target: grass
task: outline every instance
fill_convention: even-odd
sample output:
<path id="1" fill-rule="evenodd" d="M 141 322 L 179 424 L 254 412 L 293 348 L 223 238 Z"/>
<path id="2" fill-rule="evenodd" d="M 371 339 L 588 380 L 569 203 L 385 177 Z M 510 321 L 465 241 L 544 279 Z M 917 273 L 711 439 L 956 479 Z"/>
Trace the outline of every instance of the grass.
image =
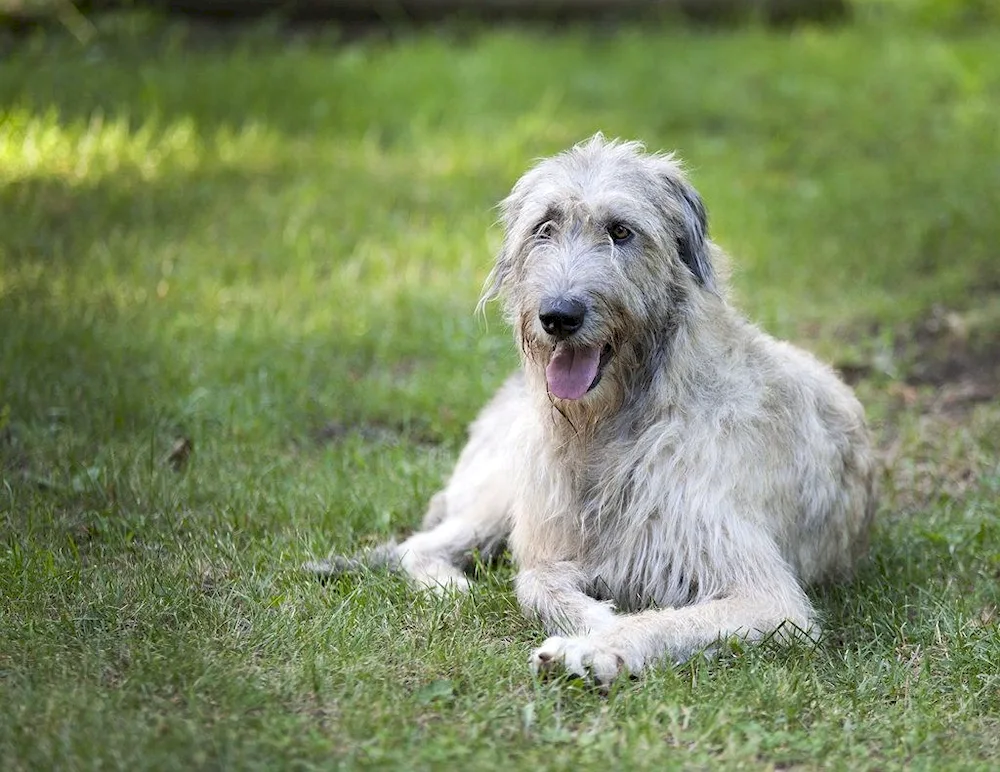
<path id="1" fill-rule="evenodd" d="M 131 15 L 102 18 L 87 45 L 55 32 L 12 45 L 0 71 L 0 759 L 3 769 L 80 768 L 607 768 L 994 768 L 999 758 L 1000 407 L 996 395 L 1000 294 L 1000 61 L 995 28 L 933 30 L 868 21 L 833 30 L 715 32 L 626 28 L 613 35 L 570 29 L 549 36 L 501 29 L 458 38 L 429 32 L 387 41 L 283 36 L 268 28 L 221 36 Z M 413 527 L 460 448 L 466 423 L 516 362 L 508 334 L 496 320 L 484 327 L 471 313 L 497 239 L 491 207 L 532 160 L 599 130 L 681 150 L 710 208 L 714 236 L 733 253 L 735 299 L 770 331 L 799 341 L 855 373 L 888 465 L 872 556 L 853 584 L 814 592 L 828 629 L 820 646 L 739 651 L 718 661 L 663 668 L 602 698 L 576 684 L 532 682 L 525 657 L 542 632 L 518 614 L 506 566 L 486 575 L 467 599 L 434 600 L 380 574 L 318 586 L 296 570 L 305 557 L 352 549 Z M 194 446 L 187 459 L 170 451 L 181 438 Z"/>

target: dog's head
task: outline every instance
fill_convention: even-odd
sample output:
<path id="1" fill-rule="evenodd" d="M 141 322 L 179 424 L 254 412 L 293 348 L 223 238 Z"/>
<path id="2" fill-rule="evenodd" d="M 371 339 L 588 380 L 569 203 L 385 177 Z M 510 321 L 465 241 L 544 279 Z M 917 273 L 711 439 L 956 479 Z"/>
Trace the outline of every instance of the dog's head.
<path id="1" fill-rule="evenodd" d="M 717 292 L 704 206 L 672 155 L 647 154 L 639 143 L 610 141 L 599 135 L 539 164 L 524 175 L 501 205 L 505 238 L 481 302 L 501 296 L 528 366 L 544 371 L 547 390 L 554 399 L 568 401 L 599 399 L 601 383 L 616 382 L 620 386 L 669 341 L 693 295 Z"/>

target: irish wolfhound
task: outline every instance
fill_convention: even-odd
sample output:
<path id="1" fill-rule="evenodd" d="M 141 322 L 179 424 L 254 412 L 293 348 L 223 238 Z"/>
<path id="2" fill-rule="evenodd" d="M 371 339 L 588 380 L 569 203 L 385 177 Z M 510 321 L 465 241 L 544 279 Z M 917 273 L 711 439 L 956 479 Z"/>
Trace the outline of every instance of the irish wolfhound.
<path id="1" fill-rule="evenodd" d="M 517 566 L 516 594 L 525 612 L 538 618 L 550 636 L 529 657 L 535 672 L 564 670 L 606 684 L 624 670 L 635 675 L 656 661 L 683 659 L 734 635 L 751 640 L 818 628 L 804 585 L 848 574 L 865 545 L 874 506 L 874 466 L 862 406 L 831 370 L 803 351 L 771 338 L 743 319 L 727 302 L 717 266 L 723 256 L 708 238 L 704 206 L 672 155 L 646 154 L 638 143 L 607 141 L 599 135 L 527 171 L 502 205 L 505 238 L 481 302 L 501 297 L 521 353 L 522 371 L 508 380 L 470 428 L 470 438 L 445 489 L 433 497 L 421 531 L 368 557 L 400 568 L 426 587 L 463 589 L 469 584 L 463 571 L 475 551 L 488 554 L 506 541 Z M 348 562 L 312 564 L 320 573 L 341 570 Z"/>

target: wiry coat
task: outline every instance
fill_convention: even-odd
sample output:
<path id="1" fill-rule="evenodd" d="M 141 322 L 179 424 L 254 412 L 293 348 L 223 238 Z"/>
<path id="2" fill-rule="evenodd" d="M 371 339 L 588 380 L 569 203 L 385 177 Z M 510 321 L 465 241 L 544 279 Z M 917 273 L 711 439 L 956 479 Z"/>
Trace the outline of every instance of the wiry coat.
<path id="1" fill-rule="evenodd" d="M 715 265 L 722 257 L 708 239 L 704 207 L 672 156 L 646 154 L 636 143 L 610 142 L 598 136 L 529 170 L 502 205 L 505 238 L 483 300 L 501 296 L 522 355 L 522 371 L 511 378 L 473 424 L 469 441 L 445 490 L 433 499 L 422 531 L 381 553 L 426 586 L 467 586 L 461 567 L 474 547 L 489 550 L 507 539 L 519 572 L 515 583 L 519 601 L 553 636 L 531 655 L 535 670 L 563 668 L 606 684 L 624 668 L 635 673 L 659 659 L 682 659 L 734 634 L 753 640 L 779 631 L 817 628 L 803 585 L 849 573 L 864 548 L 874 506 L 874 466 L 862 408 L 849 389 L 811 355 L 766 335 L 738 315 L 727 302 Z M 580 311 L 578 329 L 556 331 L 540 310 L 570 299 Z M 562 399 L 552 392 L 590 384 L 586 393 Z"/>

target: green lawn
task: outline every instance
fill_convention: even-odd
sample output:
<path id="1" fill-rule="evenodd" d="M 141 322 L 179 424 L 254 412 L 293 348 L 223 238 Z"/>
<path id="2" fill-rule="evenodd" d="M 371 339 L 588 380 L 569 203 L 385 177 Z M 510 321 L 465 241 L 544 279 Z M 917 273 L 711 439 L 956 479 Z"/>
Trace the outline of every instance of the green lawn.
<path id="1" fill-rule="evenodd" d="M 995 768 L 1000 761 L 1000 344 L 1000 26 L 895 29 L 874 19 L 832 30 L 699 32 L 627 27 L 612 35 L 573 29 L 552 35 L 499 31 L 457 36 L 426 32 L 388 41 L 291 37 L 266 29 L 218 35 L 126 16 L 102 20 L 86 45 L 59 31 L 12 45 L 0 69 L 0 768 L 547 768 Z M 856 377 L 888 466 L 871 559 L 853 584 L 815 592 L 828 632 L 818 647 L 762 648 L 654 672 L 603 697 L 574 683 L 533 683 L 525 661 L 543 633 L 518 614 L 508 566 L 487 574 L 467 599 L 433 599 L 383 574 L 343 579 L 321 588 L 296 568 L 307 556 L 349 551 L 413 527 L 460 449 L 466 423 L 516 362 L 513 344 L 494 313 L 488 326 L 471 313 L 498 240 L 493 206 L 532 160 L 600 130 L 681 151 L 709 207 L 714 237 L 732 253 L 735 300 L 770 331 L 809 346 Z M 184 438 L 194 445 L 186 460 L 170 450 Z"/>

